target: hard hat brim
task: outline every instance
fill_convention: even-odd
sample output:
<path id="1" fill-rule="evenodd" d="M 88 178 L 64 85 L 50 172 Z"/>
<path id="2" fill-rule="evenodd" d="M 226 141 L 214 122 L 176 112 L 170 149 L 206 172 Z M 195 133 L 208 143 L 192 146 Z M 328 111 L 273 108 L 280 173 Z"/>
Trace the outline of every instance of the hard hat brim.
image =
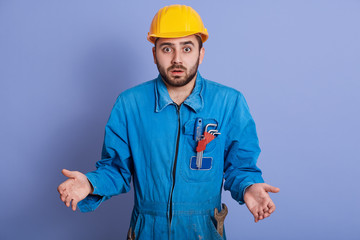
<path id="1" fill-rule="evenodd" d="M 147 40 L 154 44 L 157 38 L 178 38 L 192 35 L 199 34 L 201 35 L 202 42 L 204 43 L 208 38 L 208 34 L 206 28 L 205 31 L 206 33 L 196 31 L 190 32 L 189 31 L 183 32 L 165 33 L 152 34 L 148 33 Z"/>

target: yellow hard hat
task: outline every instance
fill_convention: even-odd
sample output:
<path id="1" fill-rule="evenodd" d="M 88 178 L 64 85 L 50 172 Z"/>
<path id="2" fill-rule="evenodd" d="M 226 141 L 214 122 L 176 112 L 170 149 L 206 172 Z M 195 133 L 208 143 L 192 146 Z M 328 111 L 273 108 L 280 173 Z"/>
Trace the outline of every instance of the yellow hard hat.
<path id="1" fill-rule="evenodd" d="M 177 38 L 197 34 L 201 35 L 202 42 L 205 42 L 208 38 L 208 34 L 207 30 L 204 26 L 202 21 L 198 13 L 192 8 L 188 6 L 182 5 L 173 5 L 164 7 L 157 12 L 152 21 L 149 32 L 147 38 L 151 43 L 155 43 L 156 38 Z"/>

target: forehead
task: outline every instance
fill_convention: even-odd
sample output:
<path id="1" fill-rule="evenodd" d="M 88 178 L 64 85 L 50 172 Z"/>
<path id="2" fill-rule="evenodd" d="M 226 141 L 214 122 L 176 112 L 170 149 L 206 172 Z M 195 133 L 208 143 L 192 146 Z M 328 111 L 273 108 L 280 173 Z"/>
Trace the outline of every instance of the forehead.
<path id="1" fill-rule="evenodd" d="M 168 43 L 174 45 L 183 45 L 185 43 L 192 42 L 196 47 L 197 45 L 197 39 L 195 35 L 189 35 L 191 36 L 187 36 L 179 38 L 159 38 L 156 42 L 157 46 L 159 44 Z"/>

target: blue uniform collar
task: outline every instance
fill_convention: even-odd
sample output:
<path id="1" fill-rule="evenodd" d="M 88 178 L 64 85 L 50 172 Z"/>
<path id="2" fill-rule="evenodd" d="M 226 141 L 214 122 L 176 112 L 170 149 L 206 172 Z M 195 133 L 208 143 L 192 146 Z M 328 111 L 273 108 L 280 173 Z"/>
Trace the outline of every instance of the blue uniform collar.
<path id="1" fill-rule="evenodd" d="M 155 82 L 155 101 L 156 106 L 155 111 L 158 112 L 162 111 L 165 107 L 171 104 L 174 104 L 173 100 L 170 97 L 165 84 L 162 79 L 160 73 Z M 196 113 L 200 111 L 203 107 L 203 99 L 201 93 L 202 93 L 203 85 L 203 79 L 198 70 L 196 80 L 194 88 L 192 92 L 183 103 L 184 104 L 188 106 L 196 112 Z"/>

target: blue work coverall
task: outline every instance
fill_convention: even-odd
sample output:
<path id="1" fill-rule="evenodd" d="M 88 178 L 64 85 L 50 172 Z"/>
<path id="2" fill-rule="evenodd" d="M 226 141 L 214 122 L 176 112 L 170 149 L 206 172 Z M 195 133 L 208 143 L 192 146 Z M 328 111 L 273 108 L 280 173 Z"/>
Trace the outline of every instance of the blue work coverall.
<path id="1" fill-rule="evenodd" d="M 97 170 L 85 174 L 94 188 L 93 195 L 89 195 L 77 205 L 81 212 L 94 211 L 104 201 L 116 195 L 129 191 L 131 178 L 133 176 L 135 200 L 130 227 L 136 239 L 157 240 L 210 239 L 223 239 L 216 230 L 216 221 L 214 217 L 214 208 L 221 209 L 221 193 L 224 179 L 224 189 L 230 191 L 233 198 L 240 204 L 244 203 L 243 195 L 246 188 L 252 184 L 264 182 L 256 163 L 260 150 L 255 125 L 244 97 L 239 91 L 205 79 L 198 72 L 194 88 L 190 96 L 179 106 L 173 102 L 160 75 L 155 79 L 122 92 L 117 99 L 106 126 L 102 157 L 96 164 Z M 203 119 L 203 130 L 208 123 L 217 124 L 218 135 L 207 146 L 203 154 L 203 166 L 200 170 L 194 163 L 197 143 L 194 139 L 195 122 L 198 117 Z"/>

